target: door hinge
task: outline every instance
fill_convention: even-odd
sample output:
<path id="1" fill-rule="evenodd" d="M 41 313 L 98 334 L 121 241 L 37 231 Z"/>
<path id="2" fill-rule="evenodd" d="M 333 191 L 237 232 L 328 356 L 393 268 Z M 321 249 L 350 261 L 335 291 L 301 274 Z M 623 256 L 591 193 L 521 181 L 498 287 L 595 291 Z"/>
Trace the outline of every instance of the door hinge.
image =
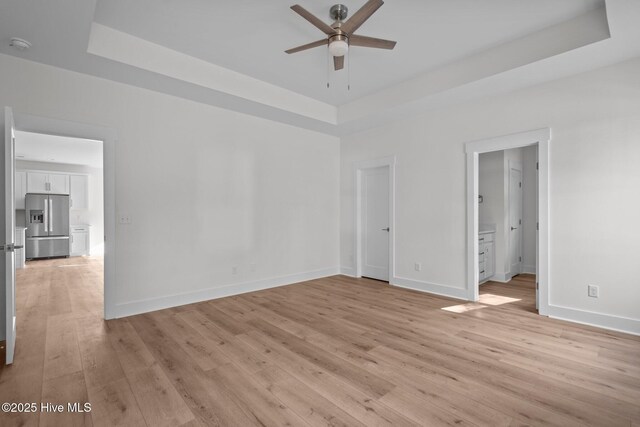
<path id="1" fill-rule="evenodd" d="M 523 224 L 522 223 L 522 221 L 520 218 L 519 220 L 519 225 Z"/>
<path id="2" fill-rule="evenodd" d="M 519 257 L 519 262 L 522 262 L 522 257 Z"/>
<path id="3" fill-rule="evenodd" d="M 536 230 L 539 230 L 539 224 L 537 221 L 536 226 Z"/>
<path id="4" fill-rule="evenodd" d="M 519 182 L 519 187 L 522 188 L 522 184 L 523 183 Z"/>
<path id="5" fill-rule="evenodd" d="M 540 289 L 539 288 L 539 284 L 540 283 L 536 282 L 536 290 Z"/>
<path id="6" fill-rule="evenodd" d="M 536 162 L 536 170 L 539 170 L 539 164 L 540 163 Z"/>

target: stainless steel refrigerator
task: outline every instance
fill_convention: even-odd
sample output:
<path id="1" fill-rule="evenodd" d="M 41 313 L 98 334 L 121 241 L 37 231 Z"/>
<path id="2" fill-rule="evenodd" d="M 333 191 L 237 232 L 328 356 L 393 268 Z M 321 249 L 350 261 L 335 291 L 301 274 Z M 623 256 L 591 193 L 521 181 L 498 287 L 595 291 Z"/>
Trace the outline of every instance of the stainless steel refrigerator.
<path id="1" fill-rule="evenodd" d="M 41 194 L 27 193 L 25 202 L 26 220 L 26 258 L 31 259 L 69 256 L 70 251 L 69 244 L 69 195 Z"/>

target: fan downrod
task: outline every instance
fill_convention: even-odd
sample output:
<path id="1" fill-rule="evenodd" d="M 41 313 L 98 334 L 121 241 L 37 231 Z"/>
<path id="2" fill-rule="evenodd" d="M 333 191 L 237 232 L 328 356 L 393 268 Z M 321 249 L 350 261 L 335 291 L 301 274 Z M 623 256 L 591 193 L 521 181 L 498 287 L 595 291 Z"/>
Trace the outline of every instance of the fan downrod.
<path id="1" fill-rule="evenodd" d="M 345 5 L 341 4 L 336 4 L 330 8 L 330 16 L 333 20 L 338 21 L 344 21 L 347 17 L 348 13 L 348 9 Z"/>

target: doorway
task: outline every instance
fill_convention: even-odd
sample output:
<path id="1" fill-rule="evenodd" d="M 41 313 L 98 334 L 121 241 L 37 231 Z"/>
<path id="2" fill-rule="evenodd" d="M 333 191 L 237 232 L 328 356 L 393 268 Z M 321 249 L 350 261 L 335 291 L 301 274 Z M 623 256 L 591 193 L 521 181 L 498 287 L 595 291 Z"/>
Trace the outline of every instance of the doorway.
<path id="1" fill-rule="evenodd" d="M 56 198 L 55 202 L 67 202 L 69 206 L 62 214 L 56 210 L 47 210 L 66 218 L 70 226 L 66 236 L 67 242 L 67 253 L 58 253 L 58 244 L 50 257 L 40 256 L 50 249 L 47 244 L 31 247 L 30 258 L 49 258 L 37 265 L 42 268 L 38 274 L 48 268 L 56 268 L 59 277 L 69 277 L 72 269 L 92 264 L 96 273 L 91 278 L 87 275 L 78 276 L 73 286 L 81 287 L 88 277 L 100 284 L 99 289 L 94 293 L 93 312 L 105 319 L 116 318 L 114 281 L 115 277 L 115 186 L 114 149 L 116 134 L 113 129 L 13 112 L 9 106 L 5 110 L 5 118 L 13 115 L 15 120 L 12 137 L 5 140 L 5 151 L 14 146 L 16 134 L 28 134 L 59 138 L 101 141 L 101 167 L 94 177 L 90 177 L 88 172 L 76 169 L 66 171 L 59 168 L 82 168 L 80 165 L 71 166 L 64 161 L 56 166 L 54 157 L 43 159 L 16 157 L 20 152 L 5 156 L 6 183 L 5 188 L 5 208 L 6 214 L 5 241 L 10 242 L 19 237 L 15 230 L 16 218 L 27 229 L 28 215 L 24 206 L 16 216 L 16 201 L 21 200 L 16 195 L 16 188 L 23 186 L 19 191 L 25 193 L 25 203 L 27 193 L 39 194 L 50 199 L 52 194 L 65 196 Z M 70 287 L 66 292 L 53 293 L 42 299 L 56 302 L 54 312 L 69 302 L 68 306 L 78 307 L 84 305 Z M 15 282 L 6 281 L 7 296 L 4 306 L 7 320 L 11 315 L 19 325 L 21 321 L 19 311 L 16 307 Z M 3 275 L 15 277 L 16 267 L 15 253 L 11 252 L 12 261 L 4 263 Z M 11 329 L 8 321 L 5 328 L 7 341 L 15 340 L 17 349 L 20 345 L 21 337 L 16 335 L 16 328 Z M 103 193 L 92 200 L 98 205 L 90 207 L 91 203 L 90 184 L 92 180 L 103 189 Z M 100 214 L 100 226 L 95 228 L 93 235 L 85 222 L 92 222 L 97 208 Z M 41 221 L 43 230 L 45 224 L 44 203 L 41 212 L 32 212 L 34 222 Z M 48 239 L 58 241 L 65 237 L 63 232 L 53 236 L 41 236 L 43 241 Z M 7 346 L 6 363 L 12 363 L 14 347 Z M 82 188 L 85 183 L 88 189 L 70 194 L 69 186 L 73 185 L 77 189 Z M 79 257 L 93 253 L 101 258 L 97 263 L 90 257 Z M 27 258 L 28 244 L 23 244 L 22 252 L 21 257 Z M 48 214 L 46 224 L 49 231 L 53 218 Z M 67 155 L 79 154 L 73 148 Z M 19 269 L 19 276 L 24 276 L 25 269 Z M 66 258 L 73 254 L 79 258 Z M 27 188 L 30 180 L 32 188 Z M 49 199 L 47 207 L 52 206 Z M 32 153 L 41 151 L 36 148 Z"/>
<path id="2" fill-rule="evenodd" d="M 391 157 L 371 161 L 358 163 L 355 169 L 356 181 L 356 240 L 355 244 L 356 276 L 370 278 L 387 282 L 391 281 L 393 276 L 394 256 L 394 180 L 395 158 Z"/>
<path id="3" fill-rule="evenodd" d="M 548 171 L 549 157 L 550 130 L 549 128 L 466 143 L 465 149 L 467 158 L 467 282 L 468 300 L 479 301 L 479 285 L 481 277 L 479 266 L 482 261 L 480 253 L 482 243 L 479 238 L 483 232 L 500 231 L 500 224 L 493 230 L 488 230 L 479 218 L 479 204 L 484 201 L 479 189 L 480 174 L 479 155 L 485 153 L 491 154 L 500 151 L 535 146 L 538 150 L 536 194 L 536 217 L 535 255 L 536 262 L 535 299 L 539 314 L 548 315 L 549 277 L 548 273 L 549 259 L 549 221 L 548 189 L 549 181 Z M 522 216 L 521 187 L 523 171 L 522 166 L 507 162 L 508 167 L 507 171 L 504 192 L 507 198 L 514 201 L 504 204 L 505 221 L 504 230 L 506 247 L 505 252 L 507 262 L 505 266 L 505 277 L 510 277 L 523 271 L 522 256 Z M 513 251 L 508 250 L 513 246 Z"/>

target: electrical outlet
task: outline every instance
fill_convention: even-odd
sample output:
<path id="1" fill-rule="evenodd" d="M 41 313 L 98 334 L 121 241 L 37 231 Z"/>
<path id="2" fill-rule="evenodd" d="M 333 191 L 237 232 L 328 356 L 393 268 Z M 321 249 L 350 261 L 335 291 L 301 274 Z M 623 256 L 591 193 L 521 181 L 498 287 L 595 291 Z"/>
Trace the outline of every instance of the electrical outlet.
<path id="1" fill-rule="evenodd" d="M 233 266 L 232 269 L 232 274 L 234 275 L 238 274 L 238 268 L 237 266 Z"/>
<path id="2" fill-rule="evenodd" d="M 422 270 L 422 266 L 421 263 L 415 263 L 414 266 L 415 271 L 420 271 Z"/>
<path id="3" fill-rule="evenodd" d="M 122 224 L 131 224 L 132 220 L 131 221 L 131 216 L 127 214 L 120 214 L 119 217 L 119 223 Z"/>
<path id="4" fill-rule="evenodd" d="M 599 296 L 599 287 L 594 285 L 588 285 L 588 296 L 594 298 L 598 298 Z"/>

